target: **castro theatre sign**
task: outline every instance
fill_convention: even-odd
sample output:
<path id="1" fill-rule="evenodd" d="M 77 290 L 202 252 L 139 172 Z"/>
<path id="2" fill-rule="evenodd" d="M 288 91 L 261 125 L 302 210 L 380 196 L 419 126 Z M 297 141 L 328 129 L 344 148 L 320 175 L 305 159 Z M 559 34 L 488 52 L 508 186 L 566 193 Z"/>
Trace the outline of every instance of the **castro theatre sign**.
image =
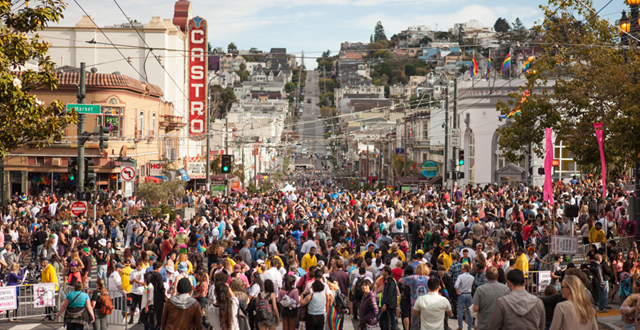
<path id="1" fill-rule="evenodd" d="M 189 87 L 189 114 L 188 119 L 189 137 L 194 140 L 201 140 L 205 138 L 206 107 L 206 103 L 208 91 L 206 78 L 207 58 L 207 21 L 200 17 L 195 17 L 188 21 L 189 61 L 188 81 Z"/>

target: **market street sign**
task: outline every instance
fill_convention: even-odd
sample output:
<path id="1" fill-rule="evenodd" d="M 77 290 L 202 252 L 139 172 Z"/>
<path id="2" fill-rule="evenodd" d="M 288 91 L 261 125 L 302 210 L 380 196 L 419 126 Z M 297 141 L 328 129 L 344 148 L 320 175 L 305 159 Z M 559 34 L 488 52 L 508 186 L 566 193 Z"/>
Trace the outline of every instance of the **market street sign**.
<path id="1" fill-rule="evenodd" d="M 71 109 L 75 109 L 79 114 L 101 114 L 101 106 L 97 104 L 67 104 L 66 109 L 67 107 L 67 112 L 71 112 Z"/>

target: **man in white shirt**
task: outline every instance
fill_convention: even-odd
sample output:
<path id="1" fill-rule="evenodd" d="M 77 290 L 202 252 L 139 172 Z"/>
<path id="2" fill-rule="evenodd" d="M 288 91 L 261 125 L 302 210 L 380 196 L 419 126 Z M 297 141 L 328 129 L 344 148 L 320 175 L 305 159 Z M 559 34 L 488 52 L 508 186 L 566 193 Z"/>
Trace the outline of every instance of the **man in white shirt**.
<path id="1" fill-rule="evenodd" d="M 122 292 L 122 296 L 117 297 L 111 296 L 113 301 L 114 306 L 118 306 L 118 307 L 122 308 L 121 312 L 124 319 L 125 313 L 126 305 L 124 303 L 123 297 L 126 297 L 127 293 L 126 290 L 123 289 L 121 277 L 121 273 L 125 266 L 120 263 L 116 263 L 116 271 L 112 272 L 108 280 L 108 288 L 111 292 L 118 290 Z M 125 307 L 119 307 L 124 305 Z"/>
<path id="2" fill-rule="evenodd" d="M 404 233 L 406 224 L 404 219 L 401 217 L 396 217 L 391 223 L 391 228 L 392 233 Z"/>
<path id="3" fill-rule="evenodd" d="M 471 294 L 472 290 L 472 285 L 474 281 L 474 277 L 468 273 L 471 271 L 471 266 L 468 264 L 464 264 L 462 268 L 462 274 L 458 276 L 458 277 L 455 283 L 455 289 L 458 296 L 458 329 L 463 329 L 463 318 L 465 311 L 467 315 L 467 320 L 472 320 L 471 322 L 468 322 L 468 330 L 471 330 L 474 323 L 469 310 L 472 304 L 472 298 Z"/>
<path id="4" fill-rule="evenodd" d="M 280 264 L 279 259 L 273 258 L 271 262 L 271 268 L 265 272 L 265 275 L 267 275 L 269 280 L 270 278 L 273 282 L 275 292 L 279 292 L 279 291 L 282 286 L 282 281 L 283 277 L 277 267 L 281 265 Z"/>
<path id="5" fill-rule="evenodd" d="M 440 279 L 433 277 L 428 280 L 428 294 L 418 297 L 414 305 L 412 315 L 417 322 L 419 316 L 421 330 L 440 329 L 444 329 L 444 325 L 445 315 L 449 317 L 453 315 L 451 305 L 447 299 L 438 293 L 440 286 Z"/>
<path id="6" fill-rule="evenodd" d="M 305 243 L 304 242 L 301 248 L 301 252 L 303 255 L 308 253 L 311 248 L 316 248 L 317 251 L 318 249 L 317 245 L 314 240 L 316 238 L 312 235 L 311 234 Z"/>

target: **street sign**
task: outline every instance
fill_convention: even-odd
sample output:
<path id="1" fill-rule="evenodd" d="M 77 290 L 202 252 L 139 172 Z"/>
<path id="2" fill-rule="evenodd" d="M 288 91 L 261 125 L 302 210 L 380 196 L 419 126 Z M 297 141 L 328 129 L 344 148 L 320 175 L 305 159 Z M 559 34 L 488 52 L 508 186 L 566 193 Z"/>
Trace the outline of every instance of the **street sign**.
<path id="1" fill-rule="evenodd" d="M 555 236 L 551 236 L 550 252 L 558 254 L 578 254 L 578 237 Z"/>
<path id="2" fill-rule="evenodd" d="M 77 201 L 71 204 L 71 211 L 72 215 L 77 217 L 81 214 L 85 214 L 86 215 L 88 209 L 87 204 L 85 201 Z"/>
<path id="3" fill-rule="evenodd" d="M 101 106 L 96 104 L 67 104 L 66 109 L 67 107 L 67 112 L 68 112 L 72 111 L 70 110 L 75 108 L 75 110 L 80 114 L 101 114 Z"/>
<path id="4" fill-rule="evenodd" d="M 459 137 L 460 135 L 460 129 L 458 128 L 456 128 L 451 130 L 451 136 L 455 137 Z"/>
<path id="5" fill-rule="evenodd" d="M 400 154 L 404 154 L 404 148 L 397 148 L 396 147 L 395 152 L 398 156 Z"/>
<path id="6" fill-rule="evenodd" d="M 458 136 L 451 136 L 450 138 L 450 142 L 452 147 L 460 147 L 460 137 Z"/>
<path id="7" fill-rule="evenodd" d="M 136 173 L 135 169 L 132 167 L 123 167 L 121 170 L 120 175 L 123 181 L 132 181 L 135 179 Z"/>

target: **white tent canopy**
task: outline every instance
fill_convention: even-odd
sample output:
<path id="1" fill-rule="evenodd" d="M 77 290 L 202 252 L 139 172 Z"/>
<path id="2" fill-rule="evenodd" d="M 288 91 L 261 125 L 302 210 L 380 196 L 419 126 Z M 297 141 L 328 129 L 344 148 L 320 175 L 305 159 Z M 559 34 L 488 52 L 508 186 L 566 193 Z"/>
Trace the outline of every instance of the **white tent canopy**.
<path id="1" fill-rule="evenodd" d="M 280 190 L 283 192 L 292 192 L 296 190 L 297 189 L 289 184 L 288 184 L 283 188 Z"/>

